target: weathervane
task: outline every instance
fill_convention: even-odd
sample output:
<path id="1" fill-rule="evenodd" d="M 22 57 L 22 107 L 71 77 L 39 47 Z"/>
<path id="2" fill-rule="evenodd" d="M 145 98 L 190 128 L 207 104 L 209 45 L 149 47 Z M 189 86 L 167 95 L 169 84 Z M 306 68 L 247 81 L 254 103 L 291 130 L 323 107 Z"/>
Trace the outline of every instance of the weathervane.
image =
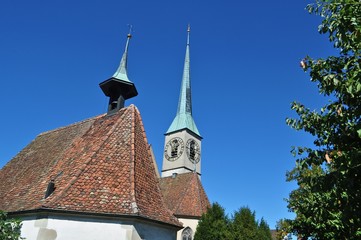
<path id="1" fill-rule="evenodd" d="M 129 32 L 127 36 L 128 36 L 129 39 L 132 35 L 132 30 L 133 26 L 130 24 L 128 24 L 129 30 Z"/>

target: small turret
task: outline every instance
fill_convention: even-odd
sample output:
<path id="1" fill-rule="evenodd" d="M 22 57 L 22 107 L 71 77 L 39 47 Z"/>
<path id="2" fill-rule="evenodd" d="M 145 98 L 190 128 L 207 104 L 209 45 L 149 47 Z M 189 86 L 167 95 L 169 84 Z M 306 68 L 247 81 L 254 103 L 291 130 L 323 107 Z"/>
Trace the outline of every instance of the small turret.
<path id="1" fill-rule="evenodd" d="M 132 36 L 131 33 L 131 26 L 128 36 L 127 34 L 127 39 L 125 48 L 120 64 L 117 70 L 112 77 L 100 83 L 99 85 L 105 95 L 109 97 L 108 111 L 107 112 L 108 114 L 112 114 L 116 112 L 120 109 L 124 107 L 125 100 L 133 97 L 138 95 L 135 85 L 129 79 L 127 75 L 127 59 L 129 43 Z"/>

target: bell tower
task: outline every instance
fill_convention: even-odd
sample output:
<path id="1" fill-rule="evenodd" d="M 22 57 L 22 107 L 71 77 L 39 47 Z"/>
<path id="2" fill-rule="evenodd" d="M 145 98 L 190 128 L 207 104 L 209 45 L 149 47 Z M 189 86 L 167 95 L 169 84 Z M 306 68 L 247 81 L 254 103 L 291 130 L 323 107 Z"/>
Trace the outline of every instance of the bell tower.
<path id="1" fill-rule="evenodd" d="M 128 36 L 127 34 L 127 39 L 125 48 L 120 64 L 117 70 L 112 77 L 100 83 L 99 85 L 105 95 L 109 97 L 109 102 L 108 107 L 107 114 L 112 114 L 116 112 L 120 109 L 124 107 L 125 100 L 133 97 L 138 95 L 137 91 L 134 84 L 129 79 L 127 73 L 127 65 L 128 49 L 130 40 L 132 36 L 131 33 L 131 25 L 130 30 Z"/>
<path id="2" fill-rule="evenodd" d="M 169 128 L 165 134 L 165 141 L 162 170 L 162 177 L 172 176 L 174 174 L 179 174 L 191 172 L 196 172 L 200 177 L 201 173 L 201 142 L 202 138 L 197 128 L 192 116 L 191 88 L 190 73 L 190 26 L 188 26 L 187 33 L 187 39 L 186 50 L 183 74 L 178 104 L 177 113 Z"/>

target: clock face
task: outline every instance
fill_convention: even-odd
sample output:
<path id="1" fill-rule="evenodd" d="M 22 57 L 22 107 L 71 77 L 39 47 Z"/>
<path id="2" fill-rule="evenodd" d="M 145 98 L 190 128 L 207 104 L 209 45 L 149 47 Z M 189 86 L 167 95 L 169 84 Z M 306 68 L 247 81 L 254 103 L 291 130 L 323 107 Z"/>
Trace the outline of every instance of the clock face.
<path id="1" fill-rule="evenodd" d="M 165 158 L 169 161 L 174 161 L 178 159 L 182 154 L 184 150 L 184 143 L 182 139 L 178 137 L 174 137 L 176 138 L 173 138 L 166 144 L 164 152 Z"/>
<path id="2" fill-rule="evenodd" d="M 193 139 L 189 139 L 187 142 L 186 147 L 187 156 L 189 160 L 193 163 L 198 163 L 200 160 L 200 148 L 197 142 Z"/>

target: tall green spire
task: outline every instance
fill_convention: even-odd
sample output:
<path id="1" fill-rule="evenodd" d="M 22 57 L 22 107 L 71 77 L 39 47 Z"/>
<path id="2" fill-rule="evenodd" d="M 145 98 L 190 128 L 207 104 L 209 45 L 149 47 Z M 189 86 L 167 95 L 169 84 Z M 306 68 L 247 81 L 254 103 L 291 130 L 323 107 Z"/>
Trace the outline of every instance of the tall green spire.
<path id="1" fill-rule="evenodd" d="M 191 131 L 195 134 L 201 137 L 192 116 L 191 88 L 190 77 L 190 49 L 189 51 L 190 45 L 190 27 L 188 24 L 187 35 L 187 39 L 185 59 L 184 66 L 182 81 L 179 99 L 178 104 L 177 114 L 171 125 L 166 133 L 167 134 L 180 130 L 187 129 Z"/>

